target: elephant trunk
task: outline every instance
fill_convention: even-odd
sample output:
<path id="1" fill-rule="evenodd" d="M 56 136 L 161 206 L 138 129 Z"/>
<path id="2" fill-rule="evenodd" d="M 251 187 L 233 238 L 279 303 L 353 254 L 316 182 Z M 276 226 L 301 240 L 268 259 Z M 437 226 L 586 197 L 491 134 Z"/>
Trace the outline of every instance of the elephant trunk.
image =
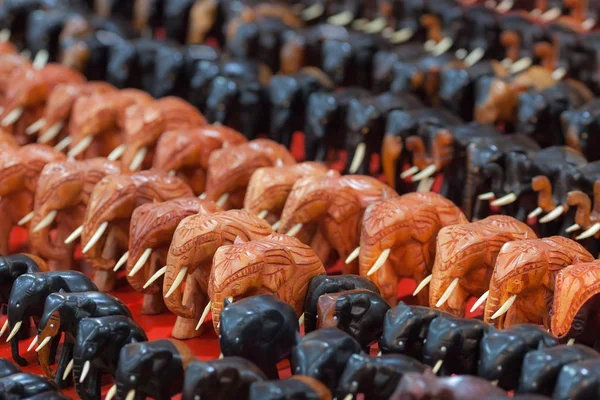
<path id="1" fill-rule="evenodd" d="M 41 322 L 39 328 L 41 331 L 38 338 L 38 346 L 43 346 L 38 352 L 38 356 L 40 365 L 46 376 L 54 379 L 56 375 L 54 371 L 50 367 L 50 361 L 52 342 L 60 338 L 56 336 L 60 334 L 60 317 L 58 312 L 56 312 L 51 314 L 46 324 L 42 325 Z"/>
<path id="2" fill-rule="evenodd" d="M 381 154 L 383 171 L 389 185 L 394 188 L 396 187 L 396 181 L 398 161 L 402 152 L 403 148 L 402 138 L 401 137 L 385 134 L 383 141 L 383 146 Z"/>
<path id="3" fill-rule="evenodd" d="M 485 306 L 484 313 L 484 321 L 488 323 L 492 323 L 493 322 L 497 324 L 502 317 L 492 321 L 491 317 L 497 312 L 501 305 L 501 300 L 502 294 L 500 289 L 497 284 L 496 285 L 493 280 L 490 284 L 488 298 Z"/>
<path id="4" fill-rule="evenodd" d="M 591 200 L 587 194 L 583 192 L 578 190 L 579 191 L 573 191 L 568 193 L 567 199 L 567 203 L 571 206 L 576 206 L 575 223 L 579 225 L 580 228 L 586 229 L 590 227 L 591 223 Z"/>
<path id="5" fill-rule="evenodd" d="M 81 359 L 79 362 L 75 362 L 73 366 L 74 379 L 77 395 L 83 400 L 93 400 L 99 398 L 101 391 L 100 371 L 97 369 L 92 360 L 85 360 Z M 83 366 L 87 363 L 89 363 L 89 369 L 84 380 L 84 382 L 80 383 L 80 379 L 83 372 Z"/>
<path id="6" fill-rule="evenodd" d="M 473 216 L 474 200 L 479 179 L 475 175 L 475 173 L 470 167 L 467 172 L 467 173 L 463 197 L 462 202 L 462 208 L 465 215 L 468 220 L 471 220 Z"/>
<path id="7" fill-rule="evenodd" d="M 213 327 L 218 336 L 219 333 L 220 323 L 220 315 L 224 307 L 224 301 L 225 297 L 221 294 L 215 294 L 211 300 L 212 302 L 211 309 L 211 313 L 212 317 Z"/>
<path id="8" fill-rule="evenodd" d="M 420 169 L 424 169 L 428 164 L 426 158 L 426 154 L 425 145 L 420 137 L 416 136 L 409 136 L 406 140 L 406 146 L 409 151 L 412 152 L 413 165 Z"/>
<path id="9" fill-rule="evenodd" d="M 182 279 L 186 279 L 186 283 L 185 288 L 190 291 L 195 283 L 191 272 L 184 270 L 185 266 L 182 260 L 177 259 L 173 260 L 170 256 L 167 265 L 167 269 L 164 277 L 163 292 L 165 295 L 170 292 L 170 295 L 164 297 L 165 303 L 168 309 L 180 317 L 189 319 L 192 318 L 197 317 L 197 313 L 194 300 L 188 303 L 190 304 L 184 304 L 184 287 Z M 178 280 L 179 282 L 173 290 L 174 285 Z"/>
<path id="10" fill-rule="evenodd" d="M 532 180 L 532 189 L 538 193 L 538 206 L 543 209 L 544 212 L 549 212 L 553 210 L 556 206 L 552 198 L 552 186 L 548 178 L 540 175 L 541 176 L 535 176 Z"/>

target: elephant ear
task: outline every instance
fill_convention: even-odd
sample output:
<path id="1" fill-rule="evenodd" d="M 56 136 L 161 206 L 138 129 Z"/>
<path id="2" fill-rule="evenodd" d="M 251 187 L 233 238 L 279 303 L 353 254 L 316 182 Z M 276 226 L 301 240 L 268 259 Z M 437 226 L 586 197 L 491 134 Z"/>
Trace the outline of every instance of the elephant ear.
<path id="1" fill-rule="evenodd" d="M 330 205 L 329 209 L 329 213 L 337 223 L 341 223 L 355 215 L 361 211 L 361 206 L 359 200 L 356 196 L 356 192 L 351 188 L 347 187 L 343 187 L 336 192 Z"/>
<path id="2" fill-rule="evenodd" d="M 563 337 L 570 331 L 572 322 L 580 309 L 587 301 L 600 292 L 600 263 L 597 261 L 594 262 L 571 265 L 559 271 L 555 279 L 554 300 L 552 305 L 551 326 L 551 333 L 558 337 Z"/>
<path id="3" fill-rule="evenodd" d="M 276 293 L 281 287 L 292 275 L 296 267 L 296 262 L 291 252 L 286 248 L 281 245 L 265 250 L 263 254 L 265 265 L 261 273 L 262 277 L 262 284 L 273 293 Z"/>
<path id="4" fill-rule="evenodd" d="M 78 297 L 76 301 L 76 315 L 77 319 L 90 316 L 95 313 L 97 307 L 95 301 L 92 300 L 86 297 Z"/>
<path id="5" fill-rule="evenodd" d="M 414 220 L 414 224 L 413 237 L 421 243 L 427 243 L 436 235 L 443 226 L 442 222 L 440 220 L 438 212 L 435 206 L 429 205 L 425 205 L 419 208 L 412 216 Z"/>
<path id="6" fill-rule="evenodd" d="M 283 327 L 285 323 L 283 315 L 277 310 L 271 309 L 261 314 L 261 328 L 257 335 L 256 340 L 259 343 L 274 343 L 280 335 Z"/>

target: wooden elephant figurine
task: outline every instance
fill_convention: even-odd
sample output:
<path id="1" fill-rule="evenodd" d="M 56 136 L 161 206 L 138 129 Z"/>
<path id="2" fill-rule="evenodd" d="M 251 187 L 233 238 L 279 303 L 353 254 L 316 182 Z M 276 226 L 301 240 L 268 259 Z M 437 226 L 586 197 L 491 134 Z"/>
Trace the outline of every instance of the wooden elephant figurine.
<path id="1" fill-rule="evenodd" d="M 60 392 L 56 384 L 45 377 L 37 374 L 21 372 L 0 379 L 0 390 L 6 398 L 34 398 L 32 396 L 41 395 L 37 398 L 54 399 L 58 398 L 53 396 Z"/>
<path id="2" fill-rule="evenodd" d="M 9 256 L 0 257 L 0 286 L 0 307 L 8 304 L 10 292 L 15 281 L 20 275 L 37 272 L 44 272 L 48 270 L 48 266 L 44 260 L 36 256 L 29 254 L 14 254 Z"/>

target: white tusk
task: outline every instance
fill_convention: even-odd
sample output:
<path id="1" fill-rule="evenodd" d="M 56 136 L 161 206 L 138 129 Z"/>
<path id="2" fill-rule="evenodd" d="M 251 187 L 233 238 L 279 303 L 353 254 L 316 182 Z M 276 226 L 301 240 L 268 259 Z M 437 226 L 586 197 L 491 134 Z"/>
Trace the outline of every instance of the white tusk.
<path id="1" fill-rule="evenodd" d="M 301 326 L 304 324 L 305 317 L 305 314 L 303 312 L 298 321 L 300 327 Z"/>
<path id="2" fill-rule="evenodd" d="M 432 279 L 432 274 L 430 274 L 422 280 L 416 288 L 414 292 L 413 291 L 413 296 L 415 296 L 424 288 L 429 284 Z"/>
<path id="3" fill-rule="evenodd" d="M 168 173 L 169 176 L 176 176 L 177 171 L 173 170 L 170 170 Z"/>
<path id="4" fill-rule="evenodd" d="M 560 17 L 561 13 L 561 9 L 558 7 L 554 7 L 549 10 L 545 12 L 541 15 L 541 19 L 546 22 L 551 21 Z"/>
<path id="5" fill-rule="evenodd" d="M 268 214 L 268 210 L 262 210 L 257 214 L 258 218 L 264 219 Z"/>
<path id="6" fill-rule="evenodd" d="M 167 298 L 180 286 L 184 279 L 187 272 L 188 267 L 185 267 L 181 269 L 171 287 L 167 293 L 164 297 Z"/>
<path id="7" fill-rule="evenodd" d="M 345 400 L 352 400 L 353 398 L 353 394 L 349 394 L 345 396 L 344 399 Z"/>
<path id="8" fill-rule="evenodd" d="M 496 10 L 499 12 L 503 13 L 509 11 L 514 5 L 514 0 L 503 0 L 496 6 Z"/>
<path id="9" fill-rule="evenodd" d="M 467 56 L 469 54 L 466 49 L 462 48 L 459 49 L 455 51 L 455 57 L 461 60 L 464 60 Z"/>
<path id="10" fill-rule="evenodd" d="M 481 296 L 477 300 L 474 304 L 470 310 L 470 312 L 473 312 L 478 308 L 485 302 L 489 295 L 489 290 L 488 290 Z"/>
<path id="11" fill-rule="evenodd" d="M 108 226 L 109 222 L 103 222 L 99 227 L 95 233 L 93 235 L 89 241 L 84 247 L 82 251 L 83 254 L 87 253 L 100 239 L 106 230 Z"/>
<path id="12" fill-rule="evenodd" d="M 144 264 L 147 262 L 150 257 L 152 253 L 152 248 L 146 248 L 145 250 L 134 266 L 130 272 L 128 276 L 132 277 L 143 268 Z"/>
<path id="13" fill-rule="evenodd" d="M 567 233 L 571 233 L 580 229 L 580 226 L 576 223 L 570 226 L 565 230 Z"/>
<path id="14" fill-rule="evenodd" d="M 303 225 L 302 223 L 298 223 L 294 225 L 287 233 L 288 236 L 295 236 L 301 229 Z"/>
<path id="15" fill-rule="evenodd" d="M 11 36 L 11 31 L 8 29 L 2 29 L 0 32 L 0 42 L 4 43 L 9 41 Z"/>
<path id="16" fill-rule="evenodd" d="M 220 196 L 216 203 L 219 207 L 222 207 L 226 202 L 229 196 L 229 193 L 224 193 L 224 194 Z"/>
<path id="17" fill-rule="evenodd" d="M 212 301 L 209 301 L 204 310 L 202 314 L 196 327 L 196 330 L 199 330 L 201 326 L 204 322 L 210 311 L 212 303 Z"/>
<path id="18" fill-rule="evenodd" d="M 6 341 L 7 342 L 9 342 L 18 332 L 22 325 L 22 321 L 18 321 L 13 328 L 10 333 Z"/>
<path id="19" fill-rule="evenodd" d="M 543 211 L 544 210 L 540 207 L 536 207 L 533 211 L 528 214 L 527 217 L 529 219 L 534 218 L 540 215 Z"/>
<path id="20" fill-rule="evenodd" d="M 280 225 L 280 220 L 279 220 L 275 222 L 272 226 L 273 231 L 277 231 Z"/>
<path id="21" fill-rule="evenodd" d="M 387 23 L 386 19 L 382 17 L 379 17 L 368 23 L 364 26 L 363 31 L 369 34 L 375 34 L 380 32 L 386 27 Z"/>
<path id="22" fill-rule="evenodd" d="M 370 276 L 380 269 L 385 263 L 386 262 L 391 250 L 388 248 L 384 250 L 383 250 L 379 257 L 378 258 L 375 263 L 367 273 L 367 276 Z"/>
<path id="23" fill-rule="evenodd" d="M 597 23 L 595 19 L 591 17 L 583 21 L 581 25 L 584 30 L 588 31 L 592 29 L 596 24 Z"/>
<path id="24" fill-rule="evenodd" d="M 415 182 L 419 181 L 423 179 L 428 178 L 435 173 L 437 168 L 435 164 L 431 164 L 412 177 L 412 181 Z"/>
<path id="25" fill-rule="evenodd" d="M 34 216 L 34 212 L 32 211 L 26 215 L 20 220 L 18 221 L 17 225 L 22 226 L 31 221 Z"/>
<path id="26" fill-rule="evenodd" d="M 423 45 L 424 50 L 428 51 L 429 52 L 433 51 L 436 45 L 436 43 L 434 40 L 428 39 Z"/>
<path id="27" fill-rule="evenodd" d="M 125 399 L 126 400 L 134 400 L 136 392 L 134 389 L 131 389 L 128 393 Z"/>
<path id="28" fill-rule="evenodd" d="M 356 173 L 356 172 L 360 166 L 364 159 L 366 154 L 366 145 L 363 141 L 357 145 L 355 153 L 349 169 L 349 172 L 352 174 Z"/>
<path id="29" fill-rule="evenodd" d="M 504 66 L 506 68 L 511 68 L 509 67 L 513 64 L 513 60 L 507 57 L 508 58 L 504 58 L 501 62 L 502 66 Z"/>
<path id="30" fill-rule="evenodd" d="M 27 352 L 31 351 L 37 343 L 39 339 L 39 337 L 40 336 L 36 335 L 28 347 Z"/>
<path id="31" fill-rule="evenodd" d="M 111 152 L 107 157 L 107 159 L 111 161 L 115 161 L 119 159 L 124 153 L 126 149 L 126 145 L 122 144 L 121 144 L 111 151 Z"/>
<path id="32" fill-rule="evenodd" d="M 304 21 L 309 21 L 318 18 L 324 13 L 325 9 L 322 3 L 316 3 L 311 6 L 307 8 L 302 11 L 301 16 Z"/>
<path id="33" fill-rule="evenodd" d="M 32 67 L 37 70 L 42 69 L 47 63 L 49 58 L 49 54 L 47 50 L 45 49 L 41 49 L 43 50 L 38 51 L 32 63 Z"/>
<path id="34" fill-rule="evenodd" d="M 91 365 L 90 361 L 88 360 L 86 360 L 83 367 L 81 375 L 79 381 L 79 383 L 83 383 L 89 372 Z"/>
<path id="35" fill-rule="evenodd" d="M 69 244 L 76 240 L 81 234 L 83 230 L 83 226 L 80 226 L 74 230 L 65 240 L 64 242 L 65 244 Z"/>
<path id="36" fill-rule="evenodd" d="M 552 78 L 555 80 L 559 81 L 563 79 L 567 72 L 567 70 L 563 67 L 559 67 L 552 72 Z"/>
<path id="37" fill-rule="evenodd" d="M 327 19 L 327 23 L 334 25 L 344 26 L 348 24 L 352 21 L 354 17 L 352 13 L 349 11 L 344 11 L 330 17 Z"/>
<path id="38" fill-rule="evenodd" d="M 440 42 L 436 44 L 432 51 L 431 51 L 433 56 L 439 56 L 443 54 L 449 50 L 452 46 L 454 42 L 452 38 L 448 37 L 444 37 Z"/>
<path id="39" fill-rule="evenodd" d="M 65 123 L 61 121 L 56 123 L 49 128 L 38 138 L 37 142 L 40 143 L 46 143 L 52 140 L 59 134 L 62 129 Z"/>
<path id="40" fill-rule="evenodd" d="M 51 210 L 48 214 L 40 223 L 33 228 L 32 232 L 35 233 L 51 225 L 55 218 L 56 218 L 57 212 L 56 210 Z"/>
<path id="41" fill-rule="evenodd" d="M 161 276 L 165 274 L 167 267 L 168 266 L 164 266 L 153 274 L 144 285 L 143 288 L 145 289 L 149 286 Z"/>
<path id="42" fill-rule="evenodd" d="M 580 234 L 580 235 L 576 237 L 576 240 L 582 240 L 590 237 L 593 236 L 600 231 L 600 223 L 595 223 L 594 225 L 585 231 Z"/>
<path id="43" fill-rule="evenodd" d="M 404 43 L 409 40 L 411 39 L 411 38 L 414 34 L 414 30 L 408 27 L 407 27 L 394 32 L 390 38 L 390 42 L 394 44 L 399 44 Z"/>
<path id="44" fill-rule="evenodd" d="M 355 30 L 359 31 L 364 29 L 365 27 L 369 22 L 366 18 L 361 18 L 354 20 L 352 23 L 352 29 Z"/>
<path id="45" fill-rule="evenodd" d="M 459 282 L 459 278 L 457 276 L 450 284 L 439 300 L 436 304 L 436 308 L 438 308 L 442 306 L 448 299 L 454 291 Z"/>
<path id="46" fill-rule="evenodd" d="M 575 338 L 570 338 L 567 343 L 566 345 L 568 346 L 572 346 L 575 342 Z"/>
<path id="47" fill-rule="evenodd" d="M 414 166 L 411 166 L 411 167 L 401 173 L 400 176 L 403 179 L 407 178 L 413 175 L 419 171 L 418 167 Z"/>
<path id="48" fill-rule="evenodd" d="M 443 363 L 443 360 L 439 359 L 441 360 L 438 360 L 432 369 L 433 374 L 437 374 L 439 370 L 440 370 Z"/>
<path id="49" fill-rule="evenodd" d="M 51 340 L 52 338 L 51 336 L 47 336 L 34 351 L 38 352 L 44 348 Z"/>
<path id="50" fill-rule="evenodd" d="M 126 251 L 120 258 L 113 269 L 114 272 L 116 272 L 127 262 L 129 255 L 129 251 Z"/>
<path id="51" fill-rule="evenodd" d="M 59 151 L 59 152 L 64 150 L 65 149 L 70 145 L 72 141 L 72 137 L 71 136 L 67 136 L 61 140 L 55 147 L 54 145 L 54 150 Z"/>
<path id="52" fill-rule="evenodd" d="M 359 257 L 360 251 L 360 246 L 356 248 L 355 248 L 346 259 L 344 264 L 348 264 L 355 260 L 355 259 Z"/>
<path id="53" fill-rule="evenodd" d="M 44 118 L 40 118 L 40 119 L 33 123 L 25 129 L 25 134 L 30 135 L 32 135 L 40 130 L 45 124 L 45 120 Z"/>
<path id="54" fill-rule="evenodd" d="M 508 194 L 491 202 L 490 205 L 493 206 L 503 206 L 508 205 L 516 201 L 518 197 L 516 194 L 512 192 Z"/>
<path id="55" fill-rule="evenodd" d="M 483 57 L 485 53 L 484 49 L 479 47 L 470 52 L 465 58 L 464 61 L 466 67 L 470 67 L 474 65 L 480 61 Z"/>
<path id="56" fill-rule="evenodd" d="M 117 386 L 115 383 L 109 390 L 106 395 L 105 400 L 111 400 L 115 397 L 117 390 Z"/>
<path id="57" fill-rule="evenodd" d="M 139 149 L 134 156 L 134 157 L 129 167 L 130 170 L 133 171 L 137 170 L 142 164 L 146 156 L 147 152 L 147 147 L 144 146 Z"/>
<path id="58" fill-rule="evenodd" d="M 23 112 L 23 108 L 22 107 L 18 107 L 13 110 L 7 114 L 5 118 L 2 120 L 1 124 L 4 128 L 11 125 L 18 121 L 21 116 Z"/>
<path id="59" fill-rule="evenodd" d="M 8 319 L 6 319 L 1 329 L 0 330 L 0 336 L 2 336 L 4 334 L 8 327 L 9 326 Z"/>
<path id="60" fill-rule="evenodd" d="M 62 380 L 64 381 L 66 380 L 73 369 L 74 361 L 74 359 L 71 359 L 66 368 L 64 374 L 63 372 Z M 87 364 L 90 361 L 86 361 Z M 84 366 L 84 371 L 85 369 L 85 364 Z"/>
<path id="61" fill-rule="evenodd" d="M 528 68 L 532 65 L 532 59 L 529 57 L 524 57 L 515 62 L 511 64 L 509 68 L 509 72 L 512 74 L 516 74 Z"/>
<path id="62" fill-rule="evenodd" d="M 499 382 L 499 380 L 494 380 L 490 382 L 493 386 L 497 386 Z"/>
<path id="63" fill-rule="evenodd" d="M 21 51 L 20 56 L 28 60 L 31 58 L 31 53 L 28 49 L 24 49 L 26 50 Z"/>
<path id="64" fill-rule="evenodd" d="M 433 178 L 425 178 L 421 180 L 420 180 L 418 185 L 417 188 L 417 192 L 427 192 L 431 191 L 431 189 L 434 183 L 435 183 L 435 179 Z"/>
<path id="65" fill-rule="evenodd" d="M 563 205 L 560 205 L 547 214 L 541 218 L 540 217 L 539 222 L 543 224 L 546 223 L 550 222 L 554 220 L 563 214 L 565 210 Z"/>
<path id="66" fill-rule="evenodd" d="M 203 193 L 198 196 L 199 199 L 206 199 L 206 192 Z"/>
<path id="67" fill-rule="evenodd" d="M 217 358 L 219 359 L 223 359 L 224 357 L 223 353 L 220 353 L 219 357 Z M 219 322 L 218 327 L 220 324 Z"/>
<path id="68" fill-rule="evenodd" d="M 488 192 L 478 195 L 478 199 L 484 201 L 493 199 L 495 196 L 496 195 L 492 192 Z"/>
<path id="69" fill-rule="evenodd" d="M 514 294 L 506 301 L 496 313 L 492 315 L 491 319 L 493 320 L 505 314 L 510 308 L 513 304 L 516 299 L 517 295 L 515 294 Z"/>
<path id="70" fill-rule="evenodd" d="M 69 151 L 67 155 L 71 158 L 75 157 L 84 152 L 91 144 L 93 140 L 93 137 L 94 136 L 90 135 L 85 137 L 78 143 L 72 148 Z"/>

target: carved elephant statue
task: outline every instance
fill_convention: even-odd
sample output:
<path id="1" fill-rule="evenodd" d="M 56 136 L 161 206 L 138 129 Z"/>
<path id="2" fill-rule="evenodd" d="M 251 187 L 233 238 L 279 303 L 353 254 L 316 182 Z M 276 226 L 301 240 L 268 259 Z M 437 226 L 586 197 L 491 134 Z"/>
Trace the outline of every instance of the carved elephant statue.
<path id="1" fill-rule="evenodd" d="M 164 132 L 160 137 L 156 145 L 153 163 L 153 167 L 170 173 L 174 173 L 191 187 L 196 195 L 200 195 L 205 192 L 209 157 L 212 152 L 222 148 L 238 145 L 247 141 L 245 137 L 238 132 L 222 125 L 206 125 L 199 128 Z"/>
<path id="2" fill-rule="evenodd" d="M 3 397 L 7 399 L 16 399 L 31 398 L 36 395 L 43 395 L 43 398 L 50 398 L 52 394 L 60 393 L 58 386 L 44 376 L 25 372 L 20 372 L 0 379 L 0 393 L 3 393 Z"/>
<path id="3" fill-rule="evenodd" d="M 395 46 L 388 49 L 386 48 L 379 49 L 374 55 L 373 64 L 372 89 L 377 93 L 383 92 L 389 89 L 394 78 L 394 73 L 395 65 L 400 61 L 404 61 L 421 58 L 428 53 L 421 42 L 410 42 L 406 43 L 410 38 L 405 40 L 406 36 L 411 32 L 409 28 L 404 31 L 401 29 L 395 33 L 391 40 Z M 396 0 L 396 7 L 403 7 Z M 414 20 L 413 23 L 419 24 L 419 20 Z M 413 29 L 412 33 L 415 33 Z M 403 40 L 405 43 L 401 43 Z"/>
<path id="4" fill-rule="evenodd" d="M 110 291 L 114 285 L 115 273 L 112 269 L 115 265 L 120 251 L 126 251 L 129 244 L 129 232 L 131 216 L 136 208 L 146 203 L 164 201 L 177 198 L 194 196 L 191 188 L 178 178 L 169 176 L 164 172 L 152 170 L 114 177 L 108 176 L 99 181 L 92 192 L 86 209 L 81 237 L 84 258 L 95 270 L 95 280 L 101 291 Z"/>
<path id="5" fill-rule="evenodd" d="M 209 215 L 220 211 L 220 207 L 210 201 L 192 197 L 184 197 L 160 203 L 146 203 L 135 209 L 132 214 L 129 235 L 129 248 L 127 258 L 127 280 L 134 290 L 144 293 L 144 299 L 141 313 L 149 315 L 160 314 L 165 309 L 162 292 L 163 280 L 161 276 L 166 272 L 167 268 L 163 268 L 167 263 L 167 257 L 174 235 L 179 223 L 185 218 L 192 215 Z"/>
<path id="6" fill-rule="evenodd" d="M 421 193 L 411 193 L 395 198 L 384 200 L 374 204 L 365 212 L 360 240 L 359 270 L 361 276 L 367 276 L 378 285 L 385 300 L 392 306 L 397 305 L 397 288 L 399 277 L 412 277 L 419 285 L 430 273 L 434 264 L 435 243 L 439 230 L 446 226 L 467 223 L 464 215 L 456 205 L 443 197 L 432 192 Z M 419 304 L 429 304 L 429 289 L 425 288 L 418 293 Z"/>
<path id="7" fill-rule="evenodd" d="M 213 258 L 217 250 L 222 246 L 232 245 L 238 236 L 240 240 L 251 241 L 265 237 L 273 232 L 269 224 L 265 221 L 243 210 L 231 210 L 210 215 L 204 215 L 200 214 L 187 217 L 180 222 L 173 235 L 167 258 L 167 267 L 164 278 L 163 291 L 165 302 L 168 308 L 178 316 L 173 332 L 173 336 L 180 339 L 185 339 L 200 335 L 199 330 L 211 306 L 208 296 L 209 281 L 213 264 Z M 185 281 L 185 291 L 181 284 Z"/>
<path id="8" fill-rule="evenodd" d="M 600 181 L 596 180 L 590 183 L 589 178 L 596 178 L 595 172 L 590 174 L 582 177 L 582 190 L 576 190 L 572 191 L 567 194 L 567 201 L 568 205 L 576 208 L 574 219 L 576 224 L 568 228 L 570 233 L 572 228 L 585 230 L 576 237 L 577 241 L 592 237 L 597 239 L 600 228 L 600 222 L 598 218 L 600 210 Z M 580 169 L 585 170 L 589 166 L 594 166 L 594 170 L 598 163 L 593 161 Z"/>
<path id="9" fill-rule="evenodd" d="M 336 390 L 339 380 L 343 373 L 347 363 L 352 355 L 361 353 L 361 346 L 348 334 L 336 328 L 326 328 L 311 332 L 302 338 L 292 351 L 291 370 L 293 375 L 302 375 L 317 379 L 323 383 L 332 393 Z"/>
<path id="10" fill-rule="evenodd" d="M 244 358 L 240 357 L 224 357 L 226 358 L 216 360 L 191 362 L 186 370 L 182 394 L 182 400 L 194 400 L 195 398 L 209 395 L 216 400 L 227 400 L 235 396 L 236 399 L 244 400 L 248 400 L 250 387 L 255 382 L 261 382 L 267 380 L 264 372 L 251 362 Z"/>
<path id="11" fill-rule="evenodd" d="M 248 242 L 239 241 L 232 246 L 220 247 L 215 253 L 209 279 L 208 294 L 211 300 L 211 308 L 212 320 L 215 332 L 219 332 L 220 315 L 223 308 L 225 299 L 233 297 L 234 301 L 243 298 L 259 294 L 271 294 L 290 305 L 299 318 L 302 314 L 310 279 L 317 275 L 324 274 L 325 270 L 322 263 L 311 248 L 291 236 L 273 233 L 268 236 Z M 261 269 L 256 269 L 253 265 L 261 265 Z"/>
<path id="12" fill-rule="evenodd" d="M 31 316 L 39 329 L 39 320 L 42 316 L 45 300 L 49 295 L 60 291 L 69 292 L 97 291 L 95 284 L 84 274 L 74 271 L 57 271 L 55 272 L 44 272 L 30 273 L 19 276 L 14 283 L 11 292 L 8 305 L 8 317 L 7 322 L 12 330 L 7 340 L 11 342 L 12 358 L 20 365 L 24 366 L 28 363 L 19 355 L 18 342 L 16 335 Z"/>
<path id="13" fill-rule="evenodd" d="M 99 181 L 106 176 L 113 177 L 120 173 L 119 165 L 103 158 L 95 158 L 82 161 L 71 161 L 53 162 L 46 164 L 40 175 L 35 194 L 35 199 L 29 233 L 29 241 L 33 252 L 49 260 L 51 269 L 56 270 L 62 269 L 66 270 L 73 269 L 75 244 L 80 232 L 71 235 L 77 228 L 83 224 L 85 211 L 88 204 L 92 190 Z M 56 228 L 56 237 L 52 237 L 50 232 Z"/>
<path id="14" fill-rule="evenodd" d="M 268 139 L 256 139 L 249 142 L 211 152 L 208 162 L 208 168 L 206 188 L 206 198 L 215 202 L 226 209 L 242 208 L 245 194 L 252 173 L 258 168 L 282 165 L 292 165 L 296 163 L 293 157 L 285 147 Z"/>
<path id="15" fill-rule="evenodd" d="M 432 269 L 429 304 L 433 308 L 442 310 L 458 317 L 464 317 L 466 304 L 469 297 L 474 296 L 479 298 L 487 292 L 498 254 L 505 243 L 518 240 L 538 238 L 528 225 L 509 216 L 498 215 L 488 217 L 482 220 L 466 224 L 445 227 L 440 230 L 437 237 L 434 265 Z"/>
<path id="16" fill-rule="evenodd" d="M 70 381 L 70 372 L 67 367 L 73 358 L 73 350 L 78 331 L 79 323 L 83 318 L 94 317 L 102 317 L 112 315 L 122 315 L 132 319 L 132 315 L 127 306 L 117 298 L 108 294 L 99 292 L 80 292 L 76 293 L 52 293 L 46 298 L 44 308 L 38 326 L 38 335 L 36 339 L 40 342 L 36 349 L 41 367 L 45 375 L 54 380 L 60 386 L 68 385 Z M 59 341 L 63 331 L 65 334 L 65 338 L 58 367 L 55 373 L 50 367 L 51 361 L 51 350 L 48 344 L 52 341 Z"/>
<path id="17" fill-rule="evenodd" d="M 561 121 L 564 143 L 569 146 L 582 153 L 589 162 L 600 160 L 600 153 L 597 152 L 597 147 L 600 143 L 600 116 L 599 112 L 600 104 L 600 100 L 596 99 L 589 102 L 576 109 L 564 111 L 561 115 Z"/>
<path id="18" fill-rule="evenodd" d="M 259 381 L 251 384 L 249 393 L 248 400 L 264 400 L 289 399 L 332 400 L 331 392 L 323 383 L 316 379 L 309 376 L 300 375 L 297 375 L 281 380 Z"/>
<path id="19" fill-rule="evenodd" d="M 0 358 L 0 379 L 21 372 L 21 369 L 10 361 L 6 359 L 2 358 Z"/>
<path id="20" fill-rule="evenodd" d="M 302 242 L 313 244 L 315 250 L 324 263 L 328 259 L 328 248 L 323 249 L 323 241 L 336 251 L 341 259 L 346 261 L 343 267 L 345 273 L 357 273 L 356 250 L 359 243 L 362 221 L 368 206 L 383 199 L 397 197 L 396 192 L 391 188 L 377 179 L 371 177 L 359 175 L 349 175 L 341 176 L 333 170 L 320 177 L 306 177 L 296 181 L 286 201 L 281 217 L 278 232 L 298 237 Z M 316 236 L 312 236 L 316 229 Z"/>
<path id="21" fill-rule="evenodd" d="M 185 374 L 188 365 L 196 360 L 194 353 L 183 342 L 172 339 L 161 339 L 153 341 L 127 344 L 121 349 L 118 367 L 115 375 L 116 399 L 141 399 L 145 397 L 150 397 L 160 400 L 167 400 L 181 392 Z"/>
<path id="22" fill-rule="evenodd" d="M 133 343 L 144 342 L 148 340 L 144 331 L 130 318 L 121 314 L 94 318 L 83 318 L 79 323 L 77 334 L 73 349 L 73 369 L 75 385 L 80 398 L 84 400 L 93 400 L 100 399 L 102 378 L 102 374 L 107 373 L 114 377 L 118 365 L 120 352 L 124 346 Z"/>
<path id="23" fill-rule="evenodd" d="M 252 362 L 265 373 L 269 379 L 278 379 L 279 375 L 277 367 L 278 362 L 289 357 L 292 349 L 297 343 L 297 335 L 299 331 L 298 318 L 293 307 L 270 294 L 265 294 L 244 298 L 238 302 L 230 303 L 226 298 L 220 317 L 219 341 L 222 354 L 226 357 L 242 357 Z M 265 338 L 264 342 L 257 338 Z"/>
<path id="24" fill-rule="evenodd" d="M 0 306 L 8 304 L 10 293 L 15 280 L 22 275 L 37 272 L 44 272 L 48 270 L 46 263 L 44 260 L 36 256 L 28 254 L 15 254 L 5 257 L 0 257 Z M 29 329 L 23 329 L 26 331 Z"/>

